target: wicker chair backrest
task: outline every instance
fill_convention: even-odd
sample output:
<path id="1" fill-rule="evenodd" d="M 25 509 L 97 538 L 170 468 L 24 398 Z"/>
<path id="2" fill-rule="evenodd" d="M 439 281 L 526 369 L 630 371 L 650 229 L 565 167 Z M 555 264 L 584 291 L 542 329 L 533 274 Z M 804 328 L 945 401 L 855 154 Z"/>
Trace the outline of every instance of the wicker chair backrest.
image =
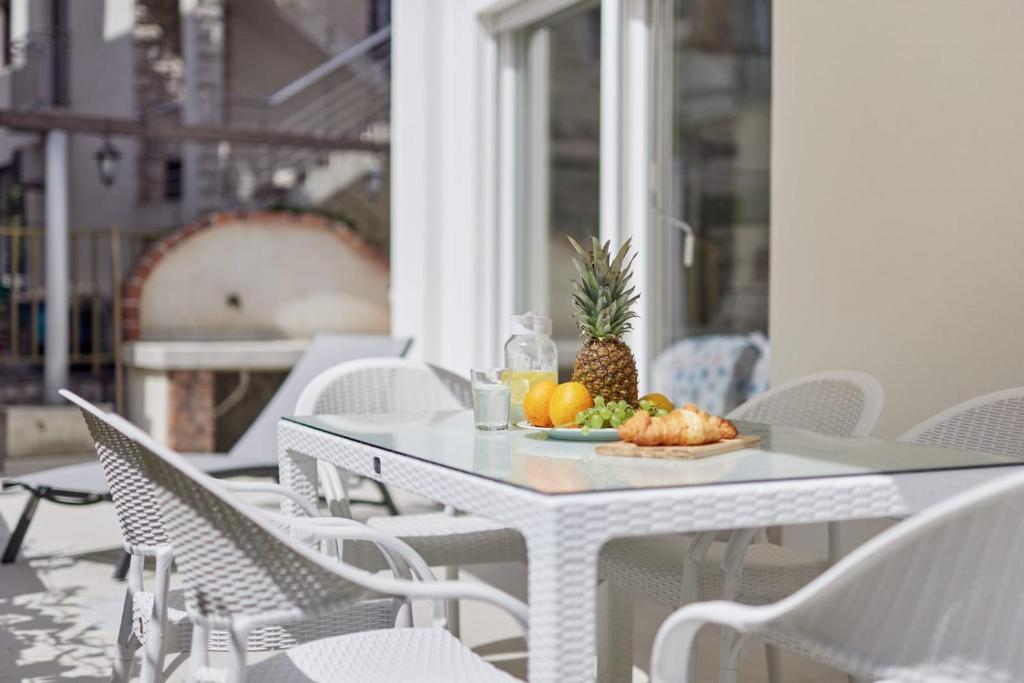
<path id="1" fill-rule="evenodd" d="M 105 422 L 105 413 L 96 406 L 71 392 L 62 389 L 61 395 L 76 405 L 81 411 L 93 440 L 110 493 L 119 525 L 126 545 L 135 549 L 151 549 L 169 544 L 169 540 L 164 530 L 153 488 L 142 469 L 142 456 L 136 443 Z"/>
<path id="2" fill-rule="evenodd" d="M 981 396 L 959 404 L 924 421 L 901 436 L 900 440 L 923 444 L 987 452 L 1024 458 L 1024 386 Z"/>
<path id="3" fill-rule="evenodd" d="M 844 371 L 830 371 L 805 376 L 773 388 L 742 405 L 729 414 L 730 418 L 801 428 L 832 436 L 866 436 L 870 434 L 880 416 L 884 398 L 883 390 L 877 380 L 863 373 Z"/>

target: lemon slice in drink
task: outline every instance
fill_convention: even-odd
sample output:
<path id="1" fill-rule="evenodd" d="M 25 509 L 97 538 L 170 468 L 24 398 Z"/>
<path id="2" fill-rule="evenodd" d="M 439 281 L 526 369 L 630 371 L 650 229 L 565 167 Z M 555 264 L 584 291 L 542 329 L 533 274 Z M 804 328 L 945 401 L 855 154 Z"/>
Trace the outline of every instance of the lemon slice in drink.
<path id="1" fill-rule="evenodd" d="M 510 395 L 510 402 L 515 405 L 522 405 L 530 388 L 530 378 L 523 376 L 517 376 L 511 373 L 504 381 L 509 385 Z"/>

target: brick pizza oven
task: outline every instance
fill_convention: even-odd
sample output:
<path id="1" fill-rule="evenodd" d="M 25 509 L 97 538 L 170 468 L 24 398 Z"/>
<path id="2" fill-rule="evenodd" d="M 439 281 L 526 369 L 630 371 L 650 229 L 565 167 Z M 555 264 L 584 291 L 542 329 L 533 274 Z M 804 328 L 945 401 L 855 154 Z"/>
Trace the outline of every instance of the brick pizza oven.
<path id="1" fill-rule="evenodd" d="M 187 452 L 226 451 L 267 399 L 316 332 L 387 333 L 389 324 L 387 260 L 344 225 L 313 214 L 261 213 L 220 213 L 170 234 L 143 257 L 124 284 L 122 302 L 129 417 L 172 448 Z"/>

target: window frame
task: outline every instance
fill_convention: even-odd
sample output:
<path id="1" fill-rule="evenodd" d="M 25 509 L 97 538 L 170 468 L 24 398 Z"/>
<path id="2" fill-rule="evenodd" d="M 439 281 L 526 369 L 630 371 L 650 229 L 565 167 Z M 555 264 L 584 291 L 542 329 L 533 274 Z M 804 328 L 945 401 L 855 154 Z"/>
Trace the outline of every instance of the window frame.
<path id="1" fill-rule="evenodd" d="M 524 28 L 588 0 L 496 0 L 479 12 L 482 97 L 475 114 L 483 140 L 478 191 L 482 199 L 483 261 L 494 271 L 484 295 L 488 330 L 484 340 L 497 349 L 512 315 L 532 299 L 519 277 L 522 265 L 548 251 L 531 229 L 521 200 L 528 190 L 524 159 L 526 47 L 520 37 Z M 651 99 L 652 72 L 651 29 L 652 0 L 601 0 L 601 57 L 599 207 L 599 238 L 617 245 L 630 237 L 637 252 L 633 275 L 641 295 L 637 310 L 640 316 L 628 338 L 637 362 L 641 388 L 646 387 L 651 357 L 651 336 L 648 329 L 654 309 L 654 281 L 651 271 L 652 112 Z"/>

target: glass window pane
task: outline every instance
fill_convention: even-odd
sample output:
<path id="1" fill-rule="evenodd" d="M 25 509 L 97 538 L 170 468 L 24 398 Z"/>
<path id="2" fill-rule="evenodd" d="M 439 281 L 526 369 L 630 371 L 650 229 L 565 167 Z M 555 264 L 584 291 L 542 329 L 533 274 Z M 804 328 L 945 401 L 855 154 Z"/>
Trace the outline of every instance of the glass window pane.
<path id="1" fill-rule="evenodd" d="M 661 236 L 667 256 L 661 256 L 657 309 L 665 319 L 657 328 L 656 350 L 682 349 L 671 363 L 657 353 L 651 382 L 658 388 L 671 391 L 676 399 L 701 400 L 710 406 L 728 409 L 746 398 L 744 387 L 728 386 L 730 380 L 749 383 L 751 368 L 761 352 L 744 348 L 743 339 L 751 333 L 768 334 L 769 195 L 771 71 L 770 0 L 666 0 L 671 6 L 672 22 L 663 35 L 660 87 L 668 90 L 656 102 L 670 113 L 663 118 L 660 142 L 665 148 L 660 166 L 662 199 L 660 210 L 691 225 L 696 237 L 693 267 L 683 268 L 683 233 L 658 220 L 656 229 L 674 233 Z M 678 345 L 682 339 L 705 335 L 726 335 L 708 342 L 701 351 L 693 342 Z M 733 362 L 745 352 L 738 371 Z"/>
<path id="2" fill-rule="evenodd" d="M 553 317 L 553 336 L 563 351 L 578 345 L 578 334 L 571 316 L 569 281 L 576 274 L 571 263 L 572 251 L 567 234 L 583 243 L 598 234 L 599 212 L 600 49 L 600 5 L 586 3 L 549 18 L 524 32 L 525 76 L 524 98 L 526 123 L 524 153 L 525 221 L 524 232 L 526 257 L 521 290 L 523 305 Z"/>

